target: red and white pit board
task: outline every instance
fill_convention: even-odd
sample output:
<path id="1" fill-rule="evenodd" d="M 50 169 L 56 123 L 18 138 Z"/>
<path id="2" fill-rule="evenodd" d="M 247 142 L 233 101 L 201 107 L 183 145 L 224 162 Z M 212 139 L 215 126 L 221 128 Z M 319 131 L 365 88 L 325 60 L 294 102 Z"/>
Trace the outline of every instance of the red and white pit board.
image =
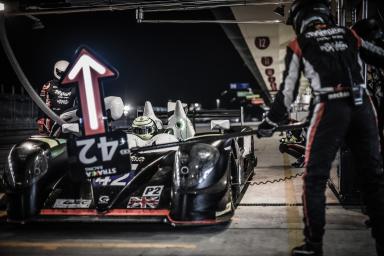
<path id="1" fill-rule="evenodd" d="M 113 70 L 103 63 L 93 54 L 85 48 L 81 48 L 78 52 L 77 56 L 67 72 L 61 84 L 79 83 L 79 97 L 81 106 L 84 125 L 84 132 L 86 136 L 101 134 L 106 132 L 105 121 L 103 106 L 103 97 L 101 89 L 100 79 L 108 77 L 113 77 L 117 75 Z"/>

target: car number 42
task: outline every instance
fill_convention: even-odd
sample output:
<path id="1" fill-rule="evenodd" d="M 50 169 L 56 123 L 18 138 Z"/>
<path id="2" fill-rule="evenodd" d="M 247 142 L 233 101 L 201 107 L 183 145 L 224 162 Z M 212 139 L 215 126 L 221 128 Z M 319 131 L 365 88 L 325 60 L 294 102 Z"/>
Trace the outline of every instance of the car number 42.
<path id="1" fill-rule="evenodd" d="M 100 143 L 97 143 L 97 149 L 98 147 L 101 151 L 101 155 L 102 159 L 100 159 L 104 162 L 109 161 L 111 161 L 119 144 L 120 143 L 116 140 L 111 141 L 107 141 L 106 137 L 100 137 L 99 139 Z M 76 145 L 83 148 L 81 148 L 79 154 L 79 159 L 81 163 L 86 164 L 92 164 L 96 162 L 97 162 L 98 158 L 94 155 L 91 157 L 87 157 L 87 154 L 96 142 L 97 141 L 93 138 L 91 139 L 87 139 L 76 141 Z"/>
<path id="2" fill-rule="evenodd" d="M 130 173 L 127 173 L 115 179 L 112 179 L 111 176 L 101 177 L 97 178 L 95 181 L 95 183 L 97 183 L 103 186 L 126 186 L 128 182 L 129 181 L 124 181 L 129 177 Z"/>

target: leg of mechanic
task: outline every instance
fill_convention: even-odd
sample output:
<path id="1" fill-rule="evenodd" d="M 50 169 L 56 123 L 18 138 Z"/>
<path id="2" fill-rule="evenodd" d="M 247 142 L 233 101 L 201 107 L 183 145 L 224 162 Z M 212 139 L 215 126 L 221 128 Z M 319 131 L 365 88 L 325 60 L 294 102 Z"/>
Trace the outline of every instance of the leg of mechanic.
<path id="1" fill-rule="evenodd" d="M 348 129 L 350 121 L 351 104 L 346 100 L 335 100 L 322 103 L 318 103 L 313 113 L 307 136 L 307 145 L 305 157 L 306 167 L 306 172 L 304 176 L 303 193 L 304 231 L 305 241 L 304 245 L 293 249 L 292 255 L 322 255 L 322 241 L 324 233 L 325 219 L 325 194 L 326 184 L 329 176 L 331 165 Z"/>
<path id="2" fill-rule="evenodd" d="M 376 117 L 368 97 L 366 98 L 363 106 L 355 109 L 351 122 L 352 126 L 351 135 L 348 136 L 348 143 L 352 150 L 354 156 L 357 160 L 355 164 L 357 168 L 360 179 L 362 182 L 363 201 L 367 207 L 367 211 L 372 225 L 372 236 L 376 239 L 377 251 L 380 256 L 384 255 L 384 179 L 380 149 L 379 134 L 378 127 L 376 121 Z"/>

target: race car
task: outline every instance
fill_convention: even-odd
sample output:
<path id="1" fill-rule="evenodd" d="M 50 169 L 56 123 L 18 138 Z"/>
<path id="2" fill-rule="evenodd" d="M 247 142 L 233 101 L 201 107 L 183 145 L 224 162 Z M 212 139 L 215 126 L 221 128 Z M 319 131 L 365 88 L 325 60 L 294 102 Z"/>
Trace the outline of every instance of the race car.
<path id="1" fill-rule="evenodd" d="M 212 127 L 220 130 L 200 134 L 195 132 L 178 101 L 174 114 L 169 120 L 169 125 L 162 134 L 162 140 L 154 140 L 149 143 L 130 145 L 132 133 L 125 130 L 116 130 L 104 135 L 93 136 L 80 140 L 69 126 L 63 128 L 63 132 L 59 137 L 33 136 L 13 147 L 8 156 L 8 168 L 2 178 L 6 192 L 7 202 L 7 218 L 9 222 L 23 223 L 33 221 L 76 221 L 95 222 L 102 221 L 125 222 L 165 222 L 174 225 L 207 225 L 230 221 L 239 202 L 247 187 L 247 182 L 252 176 L 257 162 L 254 136 L 236 137 L 224 136 L 233 133 L 252 131 L 249 127 L 230 128 L 229 121 L 212 122 Z M 92 167 L 82 164 L 91 161 Z M 152 115 L 154 111 L 146 111 Z M 80 150 L 75 148 L 80 145 Z"/>

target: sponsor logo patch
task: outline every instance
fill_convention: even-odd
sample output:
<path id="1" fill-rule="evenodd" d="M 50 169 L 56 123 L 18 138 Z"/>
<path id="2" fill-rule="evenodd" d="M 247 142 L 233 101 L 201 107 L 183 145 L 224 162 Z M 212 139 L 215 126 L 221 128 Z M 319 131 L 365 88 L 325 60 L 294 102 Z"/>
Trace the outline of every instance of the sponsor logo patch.
<path id="1" fill-rule="evenodd" d="M 163 185 L 159 186 L 147 186 L 144 191 L 143 194 L 143 196 L 161 196 L 162 191 L 164 187 Z"/>
<path id="2" fill-rule="evenodd" d="M 158 196 L 143 196 L 141 197 L 131 197 L 128 203 L 127 208 L 148 208 L 152 209 L 157 207 L 159 203 L 160 199 L 160 197 Z"/>
<path id="3" fill-rule="evenodd" d="M 89 208 L 92 200 L 78 199 L 56 199 L 55 204 L 54 202 L 53 208 L 64 208 L 62 209 L 71 208 Z"/>
<path id="4" fill-rule="evenodd" d="M 141 156 L 131 156 L 131 160 L 132 162 L 141 163 L 145 161 L 145 157 Z"/>
<path id="5" fill-rule="evenodd" d="M 98 202 L 100 204 L 108 204 L 108 203 L 110 200 L 109 196 L 105 195 L 103 195 L 99 197 Z"/>
<path id="6" fill-rule="evenodd" d="M 94 167 L 86 167 L 85 169 L 85 173 L 87 177 L 87 178 L 91 178 L 103 176 L 116 174 L 117 172 L 116 168 L 103 168 L 103 166 L 96 166 Z"/>

